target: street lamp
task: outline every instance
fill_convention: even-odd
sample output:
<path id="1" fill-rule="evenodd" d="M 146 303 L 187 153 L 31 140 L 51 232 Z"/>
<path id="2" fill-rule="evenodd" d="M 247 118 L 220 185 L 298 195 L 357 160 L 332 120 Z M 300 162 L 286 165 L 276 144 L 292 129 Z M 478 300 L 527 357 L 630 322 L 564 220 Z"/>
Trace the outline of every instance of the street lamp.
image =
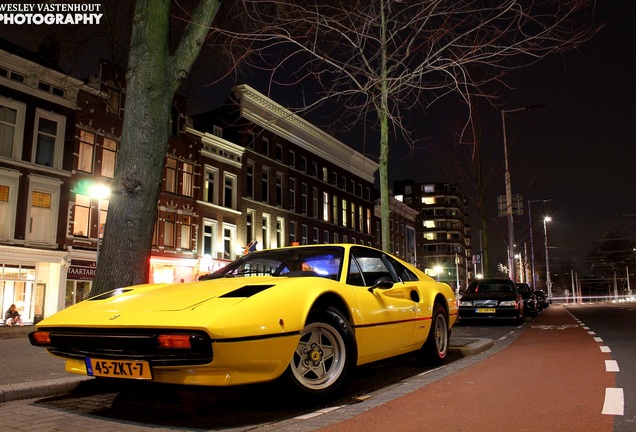
<path id="1" fill-rule="evenodd" d="M 546 105 L 536 105 L 508 110 L 501 110 L 505 164 L 505 180 L 506 200 L 508 227 L 508 235 L 509 239 L 508 246 L 508 257 L 509 277 L 514 283 L 515 279 L 514 254 L 514 234 L 513 217 L 511 183 L 508 160 L 507 141 L 506 133 L 505 114 L 514 112 L 525 111 L 530 111 L 538 109 L 542 109 L 546 107 Z"/>
<path id="2" fill-rule="evenodd" d="M 440 274 L 443 270 L 442 266 L 438 265 L 435 265 L 433 269 L 437 276 L 437 280 L 439 283 L 440 279 Z"/>
<path id="3" fill-rule="evenodd" d="M 547 228 L 547 223 L 552 221 L 552 217 L 545 217 L 543 221 L 544 230 L 545 244 L 545 248 L 546 270 L 546 281 L 548 292 L 548 301 L 550 305 L 552 302 L 552 298 L 551 281 L 549 267 L 548 243 Z"/>
<path id="4" fill-rule="evenodd" d="M 97 237 L 96 256 L 95 265 L 97 266 L 99 255 L 100 244 L 101 224 L 100 220 L 101 216 L 101 200 L 106 199 L 110 194 L 110 188 L 102 184 L 94 184 L 89 187 L 88 191 L 91 198 L 97 200 Z"/>
<path id="5" fill-rule="evenodd" d="M 531 203 L 540 202 L 548 202 L 552 199 L 539 199 L 537 200 L 528 200 L 528 211 L 529 223 L 530 233 L 531 255 L 531 262 L 532 284 L 533 288 L 536 284 L 535 268 L 534 257 L 534 253 L 533 232 L 531 212 Z"/>

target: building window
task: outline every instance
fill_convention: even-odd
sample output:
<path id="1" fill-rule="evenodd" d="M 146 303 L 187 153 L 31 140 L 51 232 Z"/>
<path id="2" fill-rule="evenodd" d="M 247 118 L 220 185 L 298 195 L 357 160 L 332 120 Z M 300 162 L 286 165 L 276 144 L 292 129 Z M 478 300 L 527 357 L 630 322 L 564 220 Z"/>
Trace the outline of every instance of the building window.
<path id="1" fill-rule="evenodd" d="M 289 234 L 290 244 L 294 244 L 296 241 L 296 222 L 294 221 L 290 221 L 289 224 L 289 228 L 290 230 Z"/>
<path id="2" fill-rule="evenodd" d="M 371 234 L 371 221 L 372 219 L 371 214 L 371 210 L 369 209 L 367 209 L 366 216 L 366 234 Z"/>
<path id="3" fill-rule="evenodd" d="M 301 245 L 305 245 L 308 244 L 308 229 L 307 225 L 303 224 L 301 226 L 301 235 L 300 233 L 301 238 L 300 243 Z"/>
<path id="4" fill-rule="evenodd" d="M 14 159 L 21 145 L 23 134 L 25 110 L 25 105 L 18 102 L 0 97 L 0 157 Z"/>
<path id="5" fill-rule="evenodd" d="M 84 172 L 91 173 L 93 172 L 93 161 L 95 145 L 95 134 L 84 130 L 80 130 L 79 137 L 79 148 L 78 165 L 77 169 Z"/>
<path id="6" fill-rule="evenodd" d="M 342 226 L 346 228 L 347 226 L 347 201 L 343 199 L 341 202 L 341 211 L 342 221 L 341 219 Z"/>
<path id="7" fill-rule="evenodd" d="M 318 244 L 319 242 L 319 229 L 314 227 L 313 230 L 313 242 L 314 244 Z"/>
<path id="8" fill-rule="evenodd" d="M 180 231 L 180 249 L 185 250 L 191 250 L 192 246 L 192 235 L 191 216 L 185 215 L 179 215 Z"/>
<path id="9" fill-rule="evenodd" d="M 314 177 L 317 177 L 318 175 L 318 163 L 314 161 L 313 161 L 311 165 L 312 165 L 310 175 Z"/>
<path id="10" fill-rule="evenodd" d="M 264 214 L 262 217 L 262 243 L 263 249 L 269 249 L 271 244 L 270 233 L 270 215 Z"/>
<path id="11" fill-rule="evenodd" d="M 270 172 L 269 168 L 263 167 L 262 170 L 261 196 L 261 200 L 266 203 L 270 202 L 269 201 L 269 178 Z"/>
<path id="12" fill-rule="evenodd" d="M 270 149 L 270 143 L 268 138 L 263 137 L 262 140 L 262 154 L 268 157 L 269 157 Z"/>
<path id="13" fill-rule="evenodd" d="M 351 202 L 350 207 L 350 225 L 351 229 L 356 229 L 355 222 L 356 224 L 356 206 L 354 202 Z"/>
<path id="14" fill-rule="evenodd" d="M 306 157 L 302 156 L 301 159 L 301 163 L 300 170 L 305 173 L 307 172 L 307 161 Z"/>
<path id="15" fill-rule="evenodd" d="M 0 240 L 8 240 L 14 237 L 17 203 L 17 194 L 20 175 L 19 173 L 12 171 L 7 171 L 0 169 Z"/>
<path id="16" fill-rule="evenodd" d="M 217 205 L 218 203 L 218 192 L 217 188 L 218 178 L 218 169 L 208 166 L 205 167 L 204 187 L 203 194 L 204 192 L 203 200 L 206 202 Z"/>
<path id="17" fill-rule="evenodd" d="M 307 214 L 308 198 L 308 188 L 307 184 L 303 183 L 301 183 L 301 213 L 303 214 Z"/>
<path id="18" fill-rule="evenodd" d="M 56 236 L 61 183 L 59 180 L 40 177 L 38 176 L 29 176 L 29 202 L 28 206 L 29 212 L 27 216 L 27 240 L 30 242 L 49 245 L 56 245 Z"/>
<path id="19" fill-rule="evenodd" d="M 223 137 L 223 129 L 220 127 L 216 125 L 213 125 L 212 135 L 213 133 L 213 135 L 218 137 L 221 138 Z"/>
<path id="20" fill-rule="evenodd" d="M 276 243 L 275 247 L 280 247 L 284 246 L 284 219 L 282 218 L 277 218 L 276 221 Z"/>
<path id="21" fill-rule="evenodd" d="M 183 163 L 182 174 L 182 195 L 190 197 L 194 196 L 193 195 L 193 165 L 188 163 Z"/>
<path id="22" fill-rule="evenodd" d="M 237 177 L 228 173 L 224 173 L 224 207 L 231 209 L 236 209 L 236 185 Z"/>
<path id="23" fill-rule="evenodd" d="M 254 164 L 252 161 L 248 161 L 247 168 L 246 194 L 247 197 L 254 198 Z"/>
<path id="24" fill-rule="evenodd" d="M 327 167 L 323 167 L 322 170 L 322 179 L 324 182 L 328 182 L 328 169 Z"/>
<path id="25" fill-rule="evenodd" d="M 119 84 L 114 80 L 109 80 L 106 84 L 106 92 L 107 96 L 106 107 L 106 113 L 114 115 L 119 116 L 121 101 L 121 93 Z"/>
<path id="26" fill-rule="evenodd" d="M 339 242 L 339 237 L 338 233 L 333 233 L 333 241 L 335 244 Z"/>
<path id="27" fill-rule="evenodd" d="M 175 247 L 175 213 L 163 212 L 164 218 L 164 223 L 163 246 L 168 247 Z"/>
<path id="28" fill-rule="evenodd" d="M 331 223 L 338 224 L 339 217 L 338 216 L 339 212 L 338 201 L 338 197 L 335 195 L 333 195 L 332 204 L 332 219 Z"/>
<path id="29" fill-rule="evenodd" d="M 253 210 L 248 209 L 246 212 L 246 245 L 249 245 L 254 239 L 255 241 L 254 232 L 255 211 Z"/>
<path id="30" fill-rule="evenodd" d="M 40 165 L 59 169 L 61 166 L 61 157 L 63 150 L 65 119 L 63 116 L 38 109 L 36 114 L 35 129 L 35 135 L 33 153 L 33 163 Z"/>
<path id="31" fill-rule="evenodd" d="M 330 210 L 329 199 L 329 193 L 327 192 L 323 192 L 322 213 L 323 213 L 322 217 L 324 222 L 329 222 L 329 214 Z"/>
<path id="32" fill-rule="evenodd" d="M 359 206 L 358 209 L 358 229 L 360 232 L 364 232 L 364 226 L 365 228 L 364 221 L 364 210 L 362 206 Z"/>
<path id="33" fill-rule="evenodd" d="M 282 207 L 283 205 L 283 174 L 281 173 L 277 173 L 276 176 L 276 192 L 275 190 L 276 196 L 276 206 Z"/>
<path id="34" fill-rule="evenodd" d="M 91 200 L 89 196 L 80 194 L 76 194 L 74 209 L 73 230 L 73 236 L 89 237 L 90 210 Z"/>
<path id="35" fill-rule="evenodd" d="M 173 193 L 177 193 L 177 160 L 170 158 L 166 158 L 165 173 L 165 188 L 166 192 Z"/>
<path id="36" fill-rule="evenodd" d="M 329 232 L 326 230 L 324 230 L 323 233 L 323 243 L 327 244 L 328 242 L 329 244 Z"/>
<path id="37" fill-rule="evenodd" d="M 276 144 L 276 151 L 275 156 L 276 160 L 283 162 L 283 148 L 281 144 Z"/>
<path id="38" fill-rule="evenodd" d="M 236 258 L 236 226 L 223 223 L 223 258 L 232 260 Z"/>
<path id="39" fill-rule="evenodd" d="M 291 167 L 295 168 L 296 162 L 295 153 L 293 150 L 289 150 L 288 157 L 288 165 Z"/>
<path id="40" fill-rule="evenodd" d="M 217 228 L 217 222 L 212 220 L 206 220 L 205 219 L 203 229 L 202 255 L 208 255 L 211 257 L 215 257 L 216 248 Z M 212 269 L 206 269 L 209 271 Z"/>
<path id="41" fill-rule="evenodd" d="M 294 178 L 290 178 L 289 181 L 289 207 L 290 211 L 295 211 L 296 207 L 296 181 Z"/>
<path id="42" fill-rule="evenodd" d="M 108 138 L 104 138 L 102 149 L 101 172 L 102 176 L 110 178 L 114 178 L 114 174 L 116 163 L 117 141 Z"/>
<path id="43" fill-rule="evenodd" d="M 312 217 L 316 219 L 318 219 L 319 215 L 319 192 L 317 188 L 313 188 L 312 191 Z"/>

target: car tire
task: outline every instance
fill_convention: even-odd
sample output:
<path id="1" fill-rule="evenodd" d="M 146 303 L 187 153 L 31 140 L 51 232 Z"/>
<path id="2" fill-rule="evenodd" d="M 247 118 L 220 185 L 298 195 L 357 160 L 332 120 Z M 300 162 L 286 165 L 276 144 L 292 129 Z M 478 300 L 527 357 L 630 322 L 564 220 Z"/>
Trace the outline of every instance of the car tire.
<path id="1" fill-rule="evenodd" d="M 431 319 L 431 327 L 427 339 L 421 348 L 416 354 L 416 358 L 419 363 L 432 366 L 438 366 L 444 362 L 448 354 L 450 335 L 450 330 L 448 327 L 448 318 L 447 313 L 443 306 L 435 302 Z"/>
<path id="2" fill-rule="evenodd" d="M 344 387 L 353 369 L 357 363 L 357 347 L 352 327 L 346 318 L 337 309 L 330 307 L 325 310 L 314 311 L 310 313 L 305 326 L 301 333 L 299 341 L 285 374 L 287 380 L 295 392 L 314 401 L 319 399 L 330 398 L 339 393 Z"/>

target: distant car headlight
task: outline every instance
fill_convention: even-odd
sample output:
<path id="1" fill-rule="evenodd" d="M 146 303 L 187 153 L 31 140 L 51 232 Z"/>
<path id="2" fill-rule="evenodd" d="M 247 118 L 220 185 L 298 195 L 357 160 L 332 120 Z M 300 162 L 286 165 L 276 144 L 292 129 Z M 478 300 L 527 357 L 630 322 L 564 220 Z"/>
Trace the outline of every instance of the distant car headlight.
<path id="1" fill-rule="evenodd" d="M 508 301 L 501 301 L 499 304 L 499 306 L 516 306 L 516 301 L 512 300 Z"/>
<path id="2" fill-rule="evenodd" d="M 460 301 L 459 304 L 459 306 L 473 306 L 473 301 Z"/>

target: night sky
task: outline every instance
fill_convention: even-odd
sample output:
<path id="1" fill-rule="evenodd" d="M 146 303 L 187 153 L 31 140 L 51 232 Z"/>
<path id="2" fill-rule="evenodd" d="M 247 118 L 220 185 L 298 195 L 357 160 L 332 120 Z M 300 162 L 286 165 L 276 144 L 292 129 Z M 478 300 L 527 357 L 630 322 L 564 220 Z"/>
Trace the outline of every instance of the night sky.
<path id="1" fill-rule="evenodd" d="M 540 111 L 510 114 L 506 119 L 509 158 L 513 193 L 521 195 L 526 207 L 527 200 L 550 199 L 550 203 L 532 203 L 535 250 L 543 247 L 542 216 L 548 213 L 553 219 L 549 226 L 550 257 L 557 261 L 575 258 L 583 266 L 593 243 L 613 234 L 633 238 L 636 233 L 636 207 L 634 187 L 636 183 L 636 153 L 631 125 L 636 117 L 636 40 L 633 23 L 636 18 L 636 2 L 603 0 L 597 5 L 596 23 L 606 23 L 596 36 L 577 51 L 546 60 L 507 78 L 512 89 L 502 89 L 498 107 L 505 110 L 545 104 L 546 108 Z M 398 144 L 392 151 L 391 167 L 392 179 L 410 178 L 419 182 L 456 182 L 455 168 L 445 163 L 439 152 L 454 138 L 453 128 L 462 121 L 459 111 L 447 103 L 432 109 L 420 126 L 428 138 L 413 150 Z M 484 130 L 483 147 L 489 161 L 493 197 L 504 194 L 503 148 L 500 112 L 493 111 L 487 121 L 489 127 Z M 99 47 L 97 37 L 70 61 L 75 75 L 81 78 L 96 73 L 96 59 L 109 52 Z M 506 219 L 497 217 L 496 200 L 491 205 L 493 258 L 505 263 Z M 29 26 L 13 27 L 0 26 L 0 36 L 31 49 L 36 48 L 34 28 Z M 191 114 L 217 107 L 230 92 L 227 87 L 211 93 Z M 515 218 L 515 230 L 519 241 L 526 241 L 529 226 L 527 212 Z M 473 249 L 478 250 L 480 222 L 472 213 Z M 361 147 L 358 142 L 351 146 L 377 159 L 376 147 L 372 143 Z M 259 82 L 246 82 L 260 91 L 267 91 Z M 350 136 L 336 136 L 348 144 Z"/>

